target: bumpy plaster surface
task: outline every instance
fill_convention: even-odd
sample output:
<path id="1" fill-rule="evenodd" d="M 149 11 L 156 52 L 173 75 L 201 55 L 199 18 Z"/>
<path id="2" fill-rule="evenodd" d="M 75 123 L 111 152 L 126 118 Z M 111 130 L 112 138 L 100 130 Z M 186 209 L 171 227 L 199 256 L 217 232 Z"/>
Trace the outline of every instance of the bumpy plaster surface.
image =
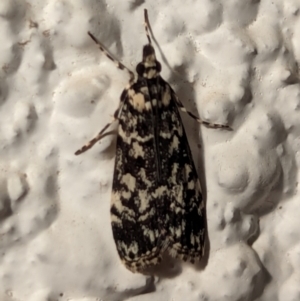
<path id="1" fill-rule="evenodd" d="M 56 300 L 89 301 L 103 300 L 232 301 L 238 300 L 291 301 L 300 300 L 300 221 L 300 195 L 297 188 L 300 159 L 300 86 L 298 65 L 300 60 L 300 0 L 222 1 L 184 1 L 50 0 L 44 1 L 0 0 L 0 7 L 0 222 L 0 301 L 52 301 Z M 119 261 L 111 234 L 109 211 L 110 193 L 113 169 L 115 136 L 109 135 L 86 154 L 75 157 L 74 152 L 103 127 L 110 119 L 118 104 L 119 96 L 128 79 L 127 74 L 117 69 L 98 49 L 87 35 L 89 29 L 118 58 L 132 70 L 140 60 L 142 45 L 146 43 L 143 25 L 143 8 L 148 8 L 152 29 L 158 44 L 157 55 L 163 66 L 162 76 L 171 83 L 186 107 L 193 111 L 197 107 L 199 116 L 213 122 L 231 124 L 233 132 L 201 128 L 187 117 L 183 118 L 206 195 L 209 242 L 204 263 L 194 266 L 175 261 L 165 262 L 163 277 L 152 279 L 127 271 Z"/>

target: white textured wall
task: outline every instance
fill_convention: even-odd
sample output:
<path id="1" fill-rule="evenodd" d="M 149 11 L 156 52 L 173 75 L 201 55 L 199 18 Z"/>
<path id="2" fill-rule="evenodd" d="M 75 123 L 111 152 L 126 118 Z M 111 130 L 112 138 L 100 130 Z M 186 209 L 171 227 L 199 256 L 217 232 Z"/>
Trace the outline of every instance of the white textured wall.
<path id="1" fill-rule="evenodd" d="M 300 0 L 223 1 L 205 0 L 134 1 L 106 0 L 50 0 L 44 1 L 0 0 L 0 223 L 0 301 L 52 301 L 56 300 L 89 301 L 103 300 L 226 301 L 244 300 L 300 301 L 300 195 L 297 188 L 300 144 L 300 86 L 298 65 L 300 60 Z M 72 154 L 91 138 L 109 121 L 118 104 L 120 94 L 128 79 L 126 72 L 122 72 L 97 49 L 87 34 L 88 29 L 117 57 L 132 70 L 141 59 L 142 45 L 146 43 L 143 25 L 143 9 L 147 7 L 152 28 L 162 52 L 157 49 L 157 55 L 163 66 L 162 76 L 171 83 L 186 106 L 193 111 L 197 107 L 199 116 L 214 122 L 230 124 L 235 129 L 231 132 L 202 128 L 188 118 L 184 120 L 202 181 L 207 193 L 208 234 L 209 238 L 208 258 L 205 269 L 175 262 L 174 275 L 150 283 L 145 276 L 127 271 L 119 261 L 111 233 L 109 207 L 114 158 L 114 136 L 108 136 L 88 152 L 78 157 Z M 172 275 L 172 266 L 165 269 Z"/>

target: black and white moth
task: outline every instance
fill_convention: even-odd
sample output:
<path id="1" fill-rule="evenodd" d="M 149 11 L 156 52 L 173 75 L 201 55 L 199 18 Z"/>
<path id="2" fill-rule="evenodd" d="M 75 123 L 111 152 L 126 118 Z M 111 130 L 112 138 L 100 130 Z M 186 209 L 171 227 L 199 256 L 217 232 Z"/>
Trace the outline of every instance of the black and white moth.
<path id="1" fill-rule="evenodd" d="M 114 112 L 114 120 L 103 128 L 97 136 L 74 154 L 78 155 L 89 149 L 105 136 L 105 132 L 112 122 L 118 121 L 115 165 L 112 188 L 111 207 L 111 222 L 113 235 L 119 256 L 126 267 L 133 272 L 142 271 L 161 262 L 162 253 L 166 251 L 174 257 L 193 262 L 201 259 L 204 253 L 206 220 L 205 205 L 202 196 L 200 184 L 180 115 L 179 110 L 185 112 L 200 123 L 213 128 L 228 128 L 228 126 L 213 124 L 199 119 L 194 115 L 186 110 L 169 84 L 160 76 L 161 64 L 157 61 L 149 33 L 149 22 L 146 8 L 144 12 L 146 36 L 149 42 L 143 48 L 143 58 L 136 68 L 137 76 L 122 64 L 113 58 L 90 32 L 88 34 L 95 42 L 103 53 L 117 65 L 122 70 L 127 70 L 130 76 L 129 84 L 122 92 L 118 109 Z"/>

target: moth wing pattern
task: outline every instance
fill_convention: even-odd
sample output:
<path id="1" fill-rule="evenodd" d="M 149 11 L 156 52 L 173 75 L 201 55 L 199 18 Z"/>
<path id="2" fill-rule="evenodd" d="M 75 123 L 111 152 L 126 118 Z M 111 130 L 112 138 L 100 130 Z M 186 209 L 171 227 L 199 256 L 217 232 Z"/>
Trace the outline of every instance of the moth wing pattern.
<path id="1" fill-rule="evenodd" d="M 139 97 L 143 97 L 146 102 L 151 102 L 147 88 L 147 83 L 143 81 L 137 81 L 121 94 L 124 99 L 124 104 L 118 118 L 119 122 L 116 149 L 115 165 L 112 189 L 111 211 L 112 229 L 114 238 L 119 255 L 125 266 L 133 272 L 142 270 L 149 266 L 156 265 L 161 259 L 161 255 L 165 233 L 161 230 L 161 225 L 158 221 L 160 217 L 157 208 L 158 201 L 161 197 L 161 193 L 157 183 L 157 172 L 155 161 L 156 151 L 154 147 L 154 127 L 151 110 L 143 110 L 146 108 L 140 106 Z M 143 91 L 143 96 L 138 96 L 137 91 Z"/>
<path id="2" fill-rule="evenodd" d="M 193 262 L 196 260 L 200 260 L 204 253 L 206 220 L 205 207 L 200 184 L 183 124 L 180 116 L 175 93 L 170 86 L 160 76 L 159 81 L 160 92 L 162 101 L 159 105 L 160 118 L 158 122 L 159 136 L 159 145 L 160 153 L 164 154 L 161 158 L 161 169 L 163 173 L 163 177 L 167 182 L 167 196 L 161 202 L 164 209 L 159 215 L 163 217 L 164 223 L 164 228 L 168 231 L 167 236 L 168 246 L 167 250 L 172 256 Z"/>
<path id="3" fill-rule="evenodd" d="M 193 262 L 200 259 L 203 255 L 205 235 L 205 208 L 202 198 L 200 185 L 185 132 L 174 96 L 174 92 L 171 88 L 161 77 L 157 77 L 155 81 L 139 82 L 132 85 L 124 95 L 124 103 L 119 118 L 118 134 L 116 148 L 115 170 L 113 182 L 112 204 L 111 209 L 113 233 L 119 255 L 126 267 L 133 271 L 139 271 L 160 262 L 162 254 L 165 250 L 175 257 Z M 149 106 L 148 110 L 139 106 L 138 97 L 142 97 Z M 142 114 L 137 113 L 140 108 Z"/>

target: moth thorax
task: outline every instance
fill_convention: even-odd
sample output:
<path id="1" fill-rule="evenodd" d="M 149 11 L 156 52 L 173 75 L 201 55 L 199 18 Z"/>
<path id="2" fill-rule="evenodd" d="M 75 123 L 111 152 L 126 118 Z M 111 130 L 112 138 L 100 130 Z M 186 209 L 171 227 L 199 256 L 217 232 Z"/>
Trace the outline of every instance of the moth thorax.
<path id="1" fill-rule="evenodd" d="M 155 55 L 155 51 L 151 44 L 148 44 L 143 47 L 143 58 L 142 62 L 137 65 L 136 70 L 139 76 L 141 76 L 148 79 L 155 78 L 160 73 L 161 69 L 161 65 L 156 59 Z"/>

